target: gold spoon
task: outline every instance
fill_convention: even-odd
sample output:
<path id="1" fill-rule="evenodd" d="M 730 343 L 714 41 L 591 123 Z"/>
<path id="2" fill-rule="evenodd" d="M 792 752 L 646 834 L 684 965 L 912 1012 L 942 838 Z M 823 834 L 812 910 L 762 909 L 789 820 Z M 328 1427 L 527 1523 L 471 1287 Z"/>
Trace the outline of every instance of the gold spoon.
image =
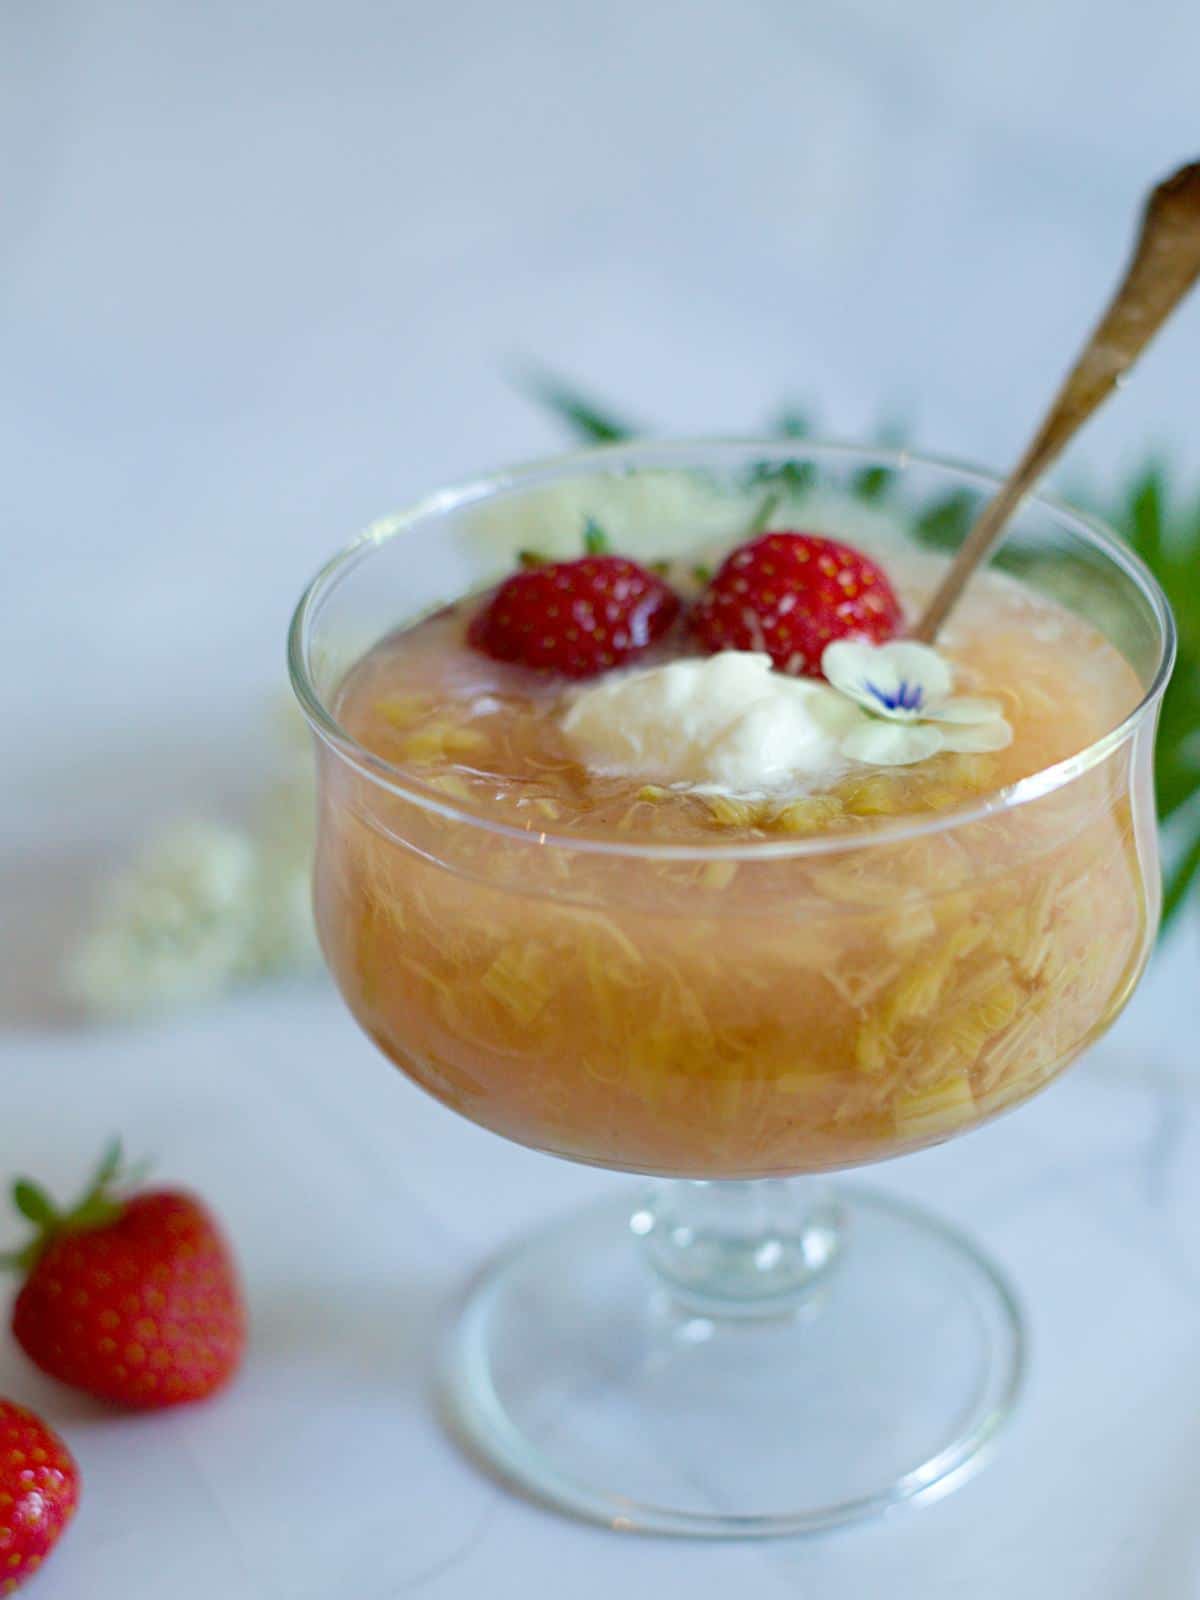
<path id="1" fill-rule="evenodd" d="M 1055 398 L 1040 427 L 1006 481 L 980 514 L 910 637 L 931 644 L 974 570 L 992 550 L 1012 513 L 1064 447 L 1113 390 L 1200 275 L 1200 161 L 1183 167 L 1152 190 L 1146 204 L 1140 232 L 1130 264 L 1108 307 Z"/>

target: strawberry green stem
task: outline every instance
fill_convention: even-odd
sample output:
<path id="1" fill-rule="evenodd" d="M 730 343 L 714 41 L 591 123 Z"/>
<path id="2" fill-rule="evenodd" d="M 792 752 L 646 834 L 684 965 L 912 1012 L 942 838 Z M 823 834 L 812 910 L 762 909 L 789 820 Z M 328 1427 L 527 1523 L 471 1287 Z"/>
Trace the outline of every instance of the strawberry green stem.
<path id="1" fill-rule="evenodd" d="M 585 552 L 589 555 L 601 555 L 607 553 L 610 548 L 610 541 L 604 530 L 596 520 L 589 515 L 585 520 L 584 533 L 584 544 Z"/>
<path id="2" fill-rule="evenodd" d="M 144 1176 L 144 1167 L 122 1169 L 121 1141 L 115 1138 L 109 1142 L 80 1199 L 66 1212 L 60 1211 L 43 1188 L 31 1179 L 22 1176 L 14 1181 L 11 1193 L 14 1206 L 34 1227 L 34 1234 L 17 1250 L 0 1256 L 0 1268 L 27 1274 L 53 1239 L 68 1233 L 85 1231 L 105 1226 L 118 1218 L 124 1208 L 125 1196 Z"/>
<path id="3" fill-rule="evenodd" d="M 773 517 L 783 497 L 777 492 L 772 492 L 766 496 L 751 520 L 747 530 L 748 536 L 753 536 L 765 531 Z"/>

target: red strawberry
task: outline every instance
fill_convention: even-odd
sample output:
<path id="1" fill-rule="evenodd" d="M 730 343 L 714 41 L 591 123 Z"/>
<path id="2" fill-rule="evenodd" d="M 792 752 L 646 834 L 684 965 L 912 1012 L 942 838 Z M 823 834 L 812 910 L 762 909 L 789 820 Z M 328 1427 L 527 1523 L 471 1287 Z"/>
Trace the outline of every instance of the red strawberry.
<path id="1" fill-rule="evenodd" d="M 879 643 L 894 636 L 902 622 L 901 607 L 882 568 L 855 549 L 819 535 L 788 531 L 768 532 L 740 546 L 727 557 L 692 611 L 692 626 L 700 641 L 711 651 L 730 649 L 766 651 L 776 666 L 794 674 L 819 675 L 823 648 L 836 638 L 859 637 Z"/>
<path id="2" fill-rule="evenodd" d="M 0 1596 L 8 1595 L 37 1570 L 73 1516 L 79 1497 L 79 1469 L 61 1439 L 33 1412 L 0 1397 Z"/>
<path id="3" fill-rule="evenodd" d="M 42 1191 L 24 1179 L 14 1186 L 14 1197 L 21 1212 L 38 1225 L 39 1234 L 15 1262 L 28 1272 L 13 1309 L 12 1326 L 17 1341 L 40 1368 L 64 1382 L 103 1399 L 128 1407 L 158 1409 L 207 1397 L 228 1381 L 238 1366 L 245 1344 L 245 1311 L 232 1257 L 215 1221 L 199 1201 L 186 1193 L 162 1190 L 125 1197 L 118 1192 L 120 1153 L 116 1145 L 108 1152 L 85 1198 L 70 1213 L 60 1215 Z"/>
<path id="4" fill-rule="evenodd" d="M 607 553 L 607 540 L 589 519 L 586 537 L 588 555 L 576 560 L 532 565 L 508 578 L 470 622 L 468 637 L 473 647 L 494 658 L 575 678 L 591 677 L 631 659 L 664 634 L 679 613 L 679 598 L 661 578 L 631 560 Z"/>

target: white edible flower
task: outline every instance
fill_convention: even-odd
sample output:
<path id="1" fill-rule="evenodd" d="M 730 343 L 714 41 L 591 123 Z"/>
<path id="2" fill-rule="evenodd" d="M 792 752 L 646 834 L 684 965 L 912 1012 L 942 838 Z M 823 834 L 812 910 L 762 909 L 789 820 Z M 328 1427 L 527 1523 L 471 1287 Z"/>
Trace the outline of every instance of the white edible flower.
<path id="1" fill-rule="evenodd" d="M 907 766 L 942 752 L 980 753 L 1000 750 L 1011 744 L 1013 732 L 997 699 L 952 695 L 953 673 L 950 664 L 935 648 L 905 640 L 876 645 L 862 641 L 842 640 L 827 645 L 822 657 L 822 671 L 829 683 L 870 715 L 842 739 L 841 750 L 849 759 L 866 764 Z"/>

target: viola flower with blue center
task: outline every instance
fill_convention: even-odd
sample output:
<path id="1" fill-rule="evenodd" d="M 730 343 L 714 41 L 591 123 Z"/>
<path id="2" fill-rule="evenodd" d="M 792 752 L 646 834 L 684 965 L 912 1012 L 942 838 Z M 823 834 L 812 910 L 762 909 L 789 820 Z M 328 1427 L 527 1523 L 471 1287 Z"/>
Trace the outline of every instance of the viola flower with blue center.
<path id="1" fill-rule="evenodd" d="M 876 645 L 864 641 L 838 640 L 825 647 L 821 662 L 822 672 L 832 687 L 858 704 L 868 715 L 840 742 L 843 753 L 856 762 L 878 765 L 909 765 L 945 751 L 971 753 L 999 751 L 1010 744 L 1014 735 L 999 700 L 953 695 L 953 671 L 947 659 L 930 646 L 902 640 Z"/>

